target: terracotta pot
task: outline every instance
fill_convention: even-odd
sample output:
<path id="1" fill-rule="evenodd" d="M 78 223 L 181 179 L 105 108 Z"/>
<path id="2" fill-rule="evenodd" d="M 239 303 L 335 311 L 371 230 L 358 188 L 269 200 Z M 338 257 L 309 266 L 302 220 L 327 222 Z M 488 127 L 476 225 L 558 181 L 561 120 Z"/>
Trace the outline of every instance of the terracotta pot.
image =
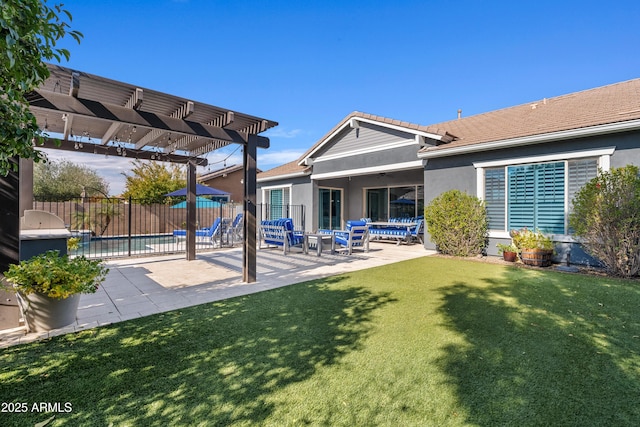
<path id="1" fill-rule="evenodd" d="M 522 262 L 527 265 L 542 267 L 546 267 L 551 265 L 552 261 L 553 254 L 553 250 L 535 249 L 523 249 L 521 255 Z"/>
<path id="2" fill-rule="evenodd" d="M 75 322 L 77 310 L 81 294 L 76 294 L 64 299 L 56 299 L 37 293 L 33 293 L 28 295 L 19 295 L 26 323 L 30 331 L 47 331 L 67 326 Z"/>
<path id="3" fill-rule="evenodd" d="M 503 259 L 506 261 L 511 262 L 515 262 L 517 258 L 517 254 L 516 252 L 504 251 L 503 254 Z"/>

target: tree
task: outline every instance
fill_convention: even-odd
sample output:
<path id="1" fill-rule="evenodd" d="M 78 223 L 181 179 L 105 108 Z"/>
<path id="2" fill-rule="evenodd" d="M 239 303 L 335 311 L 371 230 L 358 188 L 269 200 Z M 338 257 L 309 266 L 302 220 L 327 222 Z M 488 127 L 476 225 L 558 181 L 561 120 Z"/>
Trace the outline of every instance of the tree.
<path id="1" fill-rule="evenodd" d="M 575 235 L 581 239 L 583 246 L 591 255 L 600 260 L 611 273 L 625 277 L 631 277 L 640 274 L 640 182 L 639 167 L 631 165 L 620 168 L 615 168 L 608 172 L 601 172 L 577 193 L 573 201 L 573 210 L 568 219 Z"/>
<path id="2" fill-rule="evenodd" d="M 185 172 L 180 166 L 173 164 L 169 167 L 157 162 L 142 162 L 136 159 L 132 172 L 132 177 L 123 172 L 126 178 L 125 191 L 122 196 L 134 198 L 141 204 L 165 203 L 166 199 L 166 194 L 186 186 Z"/>
<path id="3" fill-rule="evenodd" d="M 32 159 L 37 162 L 44 159 L 44 154 L 37 149 L 38 143 L 42 143 L 45 137 L 39 128 L 34 115 L 30 111 L 26 95 L 41 85 L 50 74 L 44 61 L 56 59 L 59 63 L 63 57 L 68 61 L 70 54 L 67 49 L 55 47 L 58 41 L 69 35 L 79 43 L 83 36 L 80 32 L 70 30 L 71 14 L 60 5 L 56 5 L 51 8 L 46 5 L 46 0 L 2 0 L 0 10 L 0 87 L 0 141 L 0 176 L 7 176 L 11 170 L 17 170 L 17 164 L 11 159 L 19 158 Z"/>
<path id="4" fill-rule="evenodd" d="M 34 197 L 38 199 L 51 200 L 68 200 L 80 197 L 83 192 L 88 197 L 101 197 L 108 194 L 109 190 L 109 185 L 104 178 L 100 177 L 98 173 L 86 166 L 77 164 L 67 161 L 48 161 L 34 164 Z"/>

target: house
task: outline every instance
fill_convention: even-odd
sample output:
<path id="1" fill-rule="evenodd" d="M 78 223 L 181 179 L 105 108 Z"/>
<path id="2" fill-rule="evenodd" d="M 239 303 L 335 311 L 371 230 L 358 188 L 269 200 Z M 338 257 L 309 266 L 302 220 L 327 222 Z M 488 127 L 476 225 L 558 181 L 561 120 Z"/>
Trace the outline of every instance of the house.
<path id="1" fill-rule="evenodd" d="M 446 190 L 458 189 L 482 198 L 487 206 L 490 224 L 488 254 L 495 254 L 497 242 L 508 242 L 510 230 L 524 227 L 537 228 L 551 234 L 558 244 L 560 259 L 570 250 L 572 262 L 591 262 L 571 237 L 568 221 L 572 198 L 582 185 L 595 176 L 598 171 L 631 164 L 640 165 L 640 78 L 554 98 L 545 98 L 521 105 L 431 125 L 424 126 L 357 112 L 348 115 L 296 161 L 259 174 L 257 198 L 268 203 L 281 202 L 306 205 L 308 214 L 307 229 L 341 228 L 346 220 L 364 217 L 383 220 L 400 215 L 422 216 L 423 206 Z M 414 205 L 409 207 L 393 203 L 399 199 L 414 200 Z M 435 247 L 426 236 L 425 247 Z"/>
<path id="2" fill-rule="evenodd" d="M 203 184 L 211 187 L 219 189 L 229 194 L 228 199 L 233 202 L 242 203 L 244 195 L 244 169 L 242 165 L 234 165 L 230 166 L 226 166 L 222 168 L 202 175 L 198 177 L 198 181 Z M 259 174 L 260 170 L 257 171 Z"/>

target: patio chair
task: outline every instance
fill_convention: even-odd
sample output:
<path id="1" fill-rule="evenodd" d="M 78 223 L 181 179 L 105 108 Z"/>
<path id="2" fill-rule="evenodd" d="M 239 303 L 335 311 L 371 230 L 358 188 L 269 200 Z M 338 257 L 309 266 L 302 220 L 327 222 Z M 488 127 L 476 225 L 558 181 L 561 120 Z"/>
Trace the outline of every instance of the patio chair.
<path id="1" fill-rule="evenodd" d="M 238 213 L 229 227 L 228 232 L 231 236 L 230 235 L 232 244 L 237 241 L 239 242 L 243 240 L 243 213 Z"/>
<path id="2" fill-rule="evenodd" d="M 333 230 L 334 237 L 333 241 L 335 246 L 331 248 L 333 253 L 338 250 L 346 250 L 349 255 L 351 255 L 354 248 L 362 248 L 364 252 L 369 252 L 369 229 L 367 223 L 361 220 L 359 221 L 347 221 L 346 228 L 345 230 Z M 338 245 L 342 247 L 339 249 L 335 249 Z"/>
<path id="3" fill-rule="evenodd" d="M 223 231 L 225 223 L 228 220 L 223 221 L 219 216 L 214 221 L 211 227 L 196 230 L 195 234 L 197 242 L 206 243 L 210 243 L 215 246 L 220 244 L 220 237 Z M 181 239 L 186 238 L 186 230 L 179 229 L 181 230 L 173 230 L 173 236 L 177 239 Z"/>
<path id="4" fill-rule="evenodd" d="M 295 231 L 292 218 L 282 218 L 275 220 L 267 220 L 261 221 L 259 229 L 260 243 L 259 249 L 263 249 L 263 243 L 266 247 L 275 246 L 281 246 L 285 255 L 293 247 L 299 247 L 304 250 L 304 231 Z"/>
<path id="5" fill-rule="evenodd" d="M 416 240 L 420 242 L 422 244 L 424 244 L 423 238 L 424 234 L 424 230 L 425 224 L 424 219 L 418 219 L 418 221 L 415 227 L 411 229 L 411 240 L 415 242 Z"/>

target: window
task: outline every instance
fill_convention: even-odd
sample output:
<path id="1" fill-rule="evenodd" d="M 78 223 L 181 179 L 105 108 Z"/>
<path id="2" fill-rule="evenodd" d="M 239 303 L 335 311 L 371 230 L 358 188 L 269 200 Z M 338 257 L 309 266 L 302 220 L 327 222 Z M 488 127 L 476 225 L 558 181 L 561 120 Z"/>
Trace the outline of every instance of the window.
<path id="1" fill-rule="evenodd" d="M 479 193 L 484 199 L 488 214 L 490 230 L 506 232 L 510 230 L 523 228 L 538 229 L 546 233 L 557 234 L 568 234 L 568 217 L 572 200 L 581 187 L 597 175 L 599 163 L 599 158 L 575 158 L 575 159 L 523 164 L 503 165 L 492 167 L 481 167 L 485 165 L 476 165 L 482 174 L 482 184 L 480 188 L 485 194 Z"/>
<path id="2" fill-rule="evenodd" d="M 391 218 L 410 218 L 423 215 L 424 207 L 424 187 L 420 185 L 418 186 L 389 187 L 365 189 L 365 204 L 364 215 L 374 221 L 386 221 Z"/>
<path id="3" fill-rule="evenodd" d="M 287 217 L 288 212 L 288 208 L 290 204 L 290 188 L 285 187 L 283 188 L 273 188 L 264 190 L 264 196 L 266 212 L 264 214 L 264 219 L 277 219 Z"/>

